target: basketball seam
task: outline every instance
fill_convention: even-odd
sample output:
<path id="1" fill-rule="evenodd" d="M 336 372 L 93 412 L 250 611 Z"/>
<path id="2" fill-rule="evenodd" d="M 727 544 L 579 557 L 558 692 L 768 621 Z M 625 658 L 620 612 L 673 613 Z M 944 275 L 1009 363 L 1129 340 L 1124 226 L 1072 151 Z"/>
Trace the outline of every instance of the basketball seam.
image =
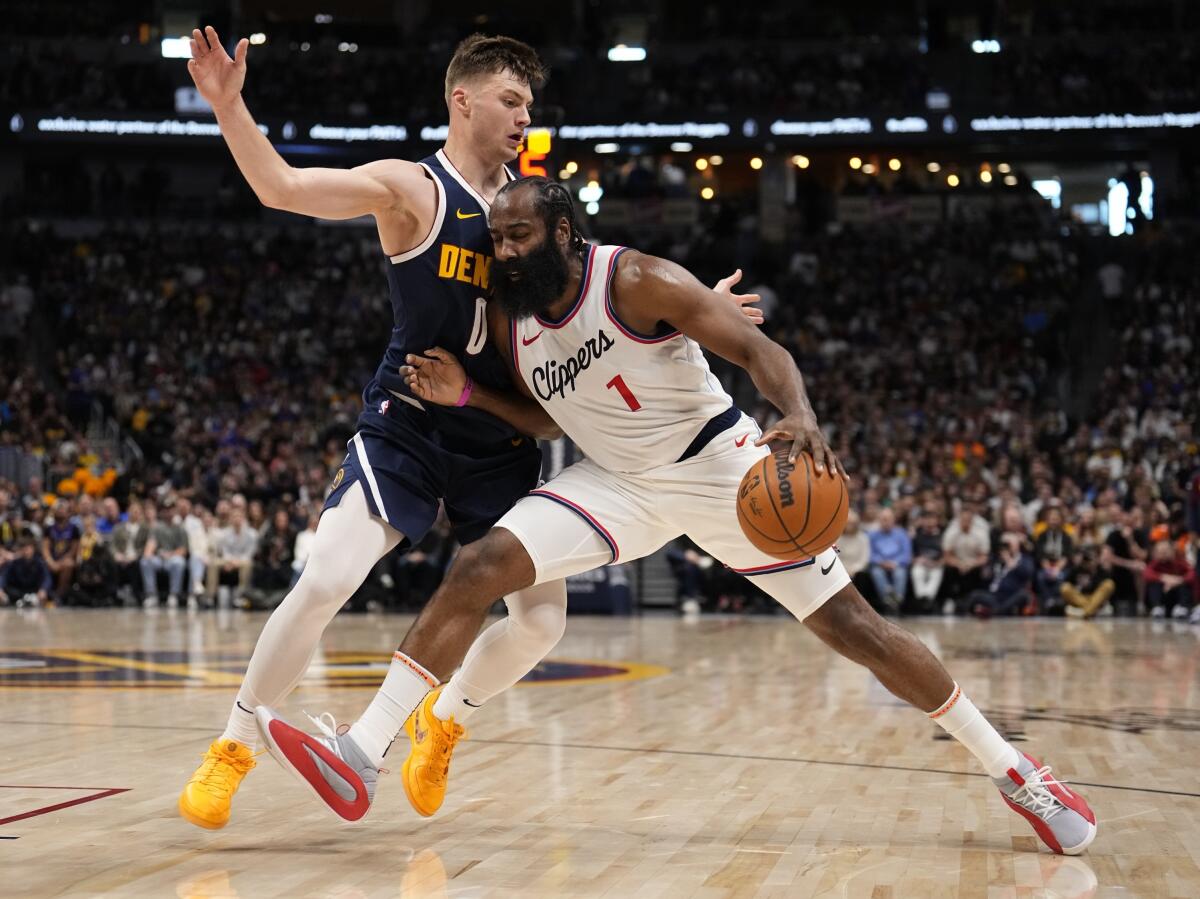
<path id="1" fill-rule="evenodd" d="M 794 541 L 776 539 L 770 534 L 757 527 L 755 523 L 750 518 L 743 510 L 740 501 L 737 505 L 737 509 L 740 522 L 749 527 L 766 540 L 773 543 L 786 545 Z"/>
<path id="2" fill-rule="evenodd" d="M 799 456 L 804 462 L 806 474 L 806 500 L 805 519 L 800 529 L 800 534 L 804 534 L 811 515 L 811 501 L 813 485 L 813 479 L 808 460 L 808 454 L 803 452 Z M 793 536 L 793 541 L 798 543 Z"/>
<path id="3" fill-rule="evenodd" d="M 773 460 L 776 458 L 775 453 L 763 458 L 762 464 L 763 468 L 763 482 L 766 489 L 767 496 L 771 501 L 772 508 L 775 513 L 780 524 L 783 532 L 788 535 L 791 545 L 794 546 L 799 553 L 804 554 L 804 549 L 796 541 L 775 502 L 775 498 L 773 492 L 770 488 L 768 473 L 766 466 L 768 459 Z M 778 487 L 778 476 L 777 478 L 777 489 Z"/>
<path id="4" fill-rule="evenodd" d="M 826 526 L 809 541 L 806 542 L 805 547 L 809 543 L 813 542 L 826 532 L 836 519 L 839 512 L 848 494 L 843 480 L 841 484 L 841 490 L 839 496 L 839 502 Z"/>

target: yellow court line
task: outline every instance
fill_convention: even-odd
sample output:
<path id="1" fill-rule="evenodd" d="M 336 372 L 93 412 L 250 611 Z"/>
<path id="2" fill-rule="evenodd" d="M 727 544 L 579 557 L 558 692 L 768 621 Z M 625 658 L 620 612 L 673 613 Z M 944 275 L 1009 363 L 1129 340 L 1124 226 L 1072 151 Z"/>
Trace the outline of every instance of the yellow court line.
<path id="1" fill-rule="evenodd" d="M 107 667 L 97 666 L 75 666 L 53 667 L 43 666 L 45 667 L 14 668 L 0 669 L 0 684 L 10 674 L 38 674 L 71 672 L 76 673 L 92 673 L 111 669 Z"/>
<path id="2" fill-rule="evenodd" d="M 173 675 L 206 682 L 213 685 L 240 686 L 244 675 L 213 671 L 208 671 L 185 664 L 165 664 L 118 657 L 108 657 L 86 652 L 76 651 L 56 650 L 45 654 L 69 660 L 105 665 L 112 668 Z"/>

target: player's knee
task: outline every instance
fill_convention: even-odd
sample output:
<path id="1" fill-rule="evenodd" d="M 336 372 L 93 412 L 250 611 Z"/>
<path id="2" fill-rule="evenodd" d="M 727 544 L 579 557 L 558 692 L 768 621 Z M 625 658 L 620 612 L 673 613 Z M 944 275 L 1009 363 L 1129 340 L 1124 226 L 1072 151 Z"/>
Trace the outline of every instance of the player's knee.
<path id="1" fill-rule="evenodd" d="M 464 601 L 474 601 L 490 605 L 495 599 L 527 586 L 533 579 L 532 564 L 517 542 L 516 551 L 512 545 L 517 541 L 506 532 L 494 530 L 483 538 L 464 547 L 460 552 L 447 578 L 447 586 Z"/>
<path id="2" fill-rule="evenodd" d="M 566 624 L 566 606 L 553 603 L 542 603 L 527 609 L 510 606 L 510 619 L 527 639 L 538 644 L 548 651 L 560 641 L 565 632 Z"/>
<path id="3" fill-rule="evenodd" d="M 326 563 L 314 556 L 309 559 L 300 577 L 288 598 L 291 602 L 300 602 L 307 606 L 318 606 L 335 605 L 339 607 L 351 597 L 359 584 L 350 582 L 346 572 L 342 566 Z"/>

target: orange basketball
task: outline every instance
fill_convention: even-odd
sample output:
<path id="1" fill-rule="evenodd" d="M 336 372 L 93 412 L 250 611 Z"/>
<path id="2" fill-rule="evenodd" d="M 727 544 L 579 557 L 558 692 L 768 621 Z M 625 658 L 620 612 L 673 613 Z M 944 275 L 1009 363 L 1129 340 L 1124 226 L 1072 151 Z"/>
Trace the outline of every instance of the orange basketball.
<path id="1" fill-rule="evenodd" d="M 849 513 L 849 499 L 845 482 L 839 474 L 831 477 L 828 471 L 817 474 L 811 454 L 802 451 L 793 463 L 788 461 L 788 450 L 782 449 L 756 462 L 745 475 L 738 491 L 737 512 L 739 522 L 747 538 L 764 553 L 786 560 L 801 559 L 816 555 L 830 547 L 842 533 Z"/>

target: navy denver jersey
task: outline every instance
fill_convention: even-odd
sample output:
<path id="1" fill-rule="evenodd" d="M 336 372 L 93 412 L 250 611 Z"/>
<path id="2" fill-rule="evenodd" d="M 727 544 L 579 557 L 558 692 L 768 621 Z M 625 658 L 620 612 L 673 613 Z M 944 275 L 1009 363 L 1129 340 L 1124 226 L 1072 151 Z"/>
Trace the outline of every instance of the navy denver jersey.
<path id="1" fill-rule="evenodd" d="M 514 503 L 537 485 L 542 456 L 536 442 L 495 417 L 478 409 L 444 407 L 413 398 L 399 371 L 409 353 L 417 355 L 436 345 L 456 355 L 476 382 L 498 390 L 513 391 L 509 371 L 487 332 L 486 307 L 493 252 L 487 221 L 490 206 L 463 178 L 442 150 L 420 162 L 438 193 L 432 230 L 417 247 L 391 258 L 387 269 L 394 325 L 384 359 L 363 393 L 364 409 L 324 505 L 327 509 L 339 504 L 352 484 L 361 484 L 369 510 L 404 535 L 406 546 L 420 543 L 443 506 L 456 538 L 464 544 L 480 538 Z"/>
<path id="2" fill-rule="evenodd" d="M 487 444 L 520 436 L 511 426 L 478 409 L 445 407 L 416 400 L 398 372 L 408 353 L 419 355 L 431 347 L 442 347 L 460 359 L 469 375 L 478 383 L 505 391 L 514 390 L 507 367 L 487 334 L 486 309 L 493 249 L 488 227 L 489 204 L 471 187 L 442 150 L 420 162 L 438 191 L 438 203 L 433 225 L 426 239 L 414 249 L 389 258 L 388 277 L 394 325 L 389 344 L 375 378 L 379 385 L 426 416 L 445 442 L 459 447 Z"/>

